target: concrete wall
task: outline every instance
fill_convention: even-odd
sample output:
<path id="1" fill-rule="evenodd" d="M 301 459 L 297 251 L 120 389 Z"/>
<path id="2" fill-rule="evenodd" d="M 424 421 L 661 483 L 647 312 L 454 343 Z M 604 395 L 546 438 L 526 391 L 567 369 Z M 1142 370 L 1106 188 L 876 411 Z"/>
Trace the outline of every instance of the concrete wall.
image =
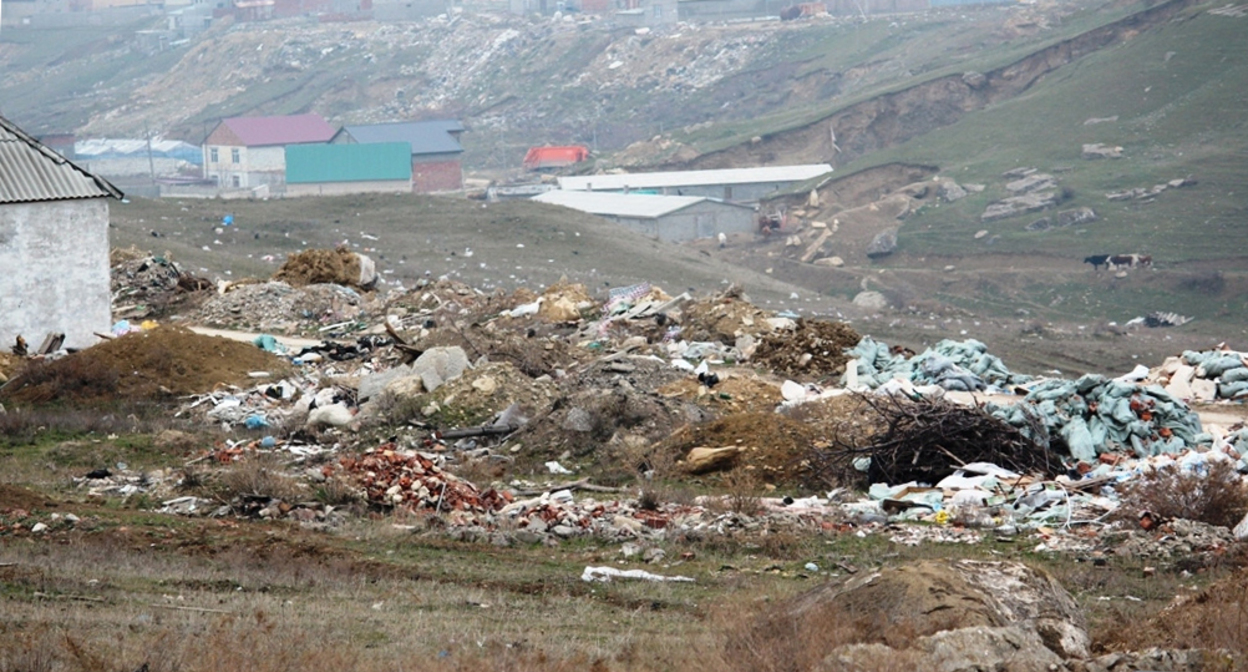
<path id="1" fill-rule="evenodd" d="M 66 347 L 86 347 L 99 341 L 94 331 L 107 332 L 111 324 L 107 198 L 96 198 L 35 203 L 0 205 L 0 308 L 0 345 L 8 349 L 20 333 L 33 347 L 38 347 L 49 331 L 66 333 Z"/>
<path id="2" fill-rule="evenodd" d="M 407 193 L 411 191 L 411 183 L 406 180 L 380 180 L 376 181 L 363 181 L 286 184 L 286 196 L 335 195 L 370 193 Z"/>
<path id="3" fill-rule="evenodd" d="M 754 211 L 749 208 L 709 202 L 703 202 L 657 219 L 641 219 L 618 217 L 607 217 L 636 232 L 665 241 L 678 242 L 714 237 L 719 234 L 748 233 L 755 231 Z"/>

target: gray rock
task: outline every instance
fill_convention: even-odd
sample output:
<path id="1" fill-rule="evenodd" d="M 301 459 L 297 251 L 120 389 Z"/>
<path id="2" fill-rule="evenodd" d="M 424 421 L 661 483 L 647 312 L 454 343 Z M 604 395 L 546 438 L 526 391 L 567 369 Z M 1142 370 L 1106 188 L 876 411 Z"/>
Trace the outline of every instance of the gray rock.
<path id="1" fill-rule="evenodd" d="M 569 431 L 584 432 L 589 432 L 593 430 L 593 420 L 589 413 L 585 409 L 578 407 L 574 407 L 568 410 L 563 423 L 563 427 Z"/>
<path id="2" fill-rule="evenodd" d="M 1100 159 L 1114 159 L 1121 158 L 1123 149 L 1121 146 L 1110 146 L 1100 143 L 1082 144 L 1082 158 L 1091 160 Z"/>
<path id="3" fill-rule="evenodd" d="M 875 310 L 881 310 L 889 308 L 889 303 L 886 297 L 880 292 L 871 290 L 861 292 L 853 298 L 853 304 L 862 307 Z"/>
<path id="4" fill-rule="evenodd" d="M 553 527 L 551 530 L 556 536 L 563 538 L 569 538 L 576 535 L 576 529 L 570 526 L 560 524 Z"/>
<path id="5" fill-rule="evenodd" d="M 411 365 L 413 374 L 421 377 L 425 390 L 431 392 L 435 390 L 445 382 L 459 377 L 471 366 L 464 350 L 458 346 L 429 348 Z"/>
<path id="6" fill-rule="evenodd" d="M 1054 227 L 1051 218 L 1047 217 L 1043 217 L 1028 224 L 1023 228 L 1028 231 L 1044 231 Z"/>
<path id="7" fill-rule="evenodd" d="M 1091 222 L 1097 221 L 1098 217 L 1094 210 L 1089 207 L 1081 207 L 1072 210 L 1058 211 L 1056 221 L 1056 226 L 1062 228 L 1078 225 Z"/>
<path id="8" fill-rule="evenodd" d="M 961 199 L 967 196 L 968 191 L 954 181 L 945 181 L 940 184 L 937 193 L 938 197 L 947 202 L 953 202 Z"/>
<path id="9" fill-rule="evenodd" d="M 517 543 L 528 545 L 534 545 L 542 542 L 544 539 L 543 535 L 527 529 L 523 529 L 514 533 L 514 538 Z"/>
<path id="10" fill-rule="evenodd" d="M 1046 647 L 1037 631 L 1017 626 L 1000 627 L 980 627 L 955 629 L 920 638 L 913 647 L 930 655 L 930 664 L 924 668 L 943 672 L 966 672 L 1005 669 L 1015 672 L 1049 672 L 1051 666 L 1061 666 L 1063 659 Z"/>
<path id="11" fill-rule="evenodd" d="M 1090 641 L 1083 616 L 1072 597 L 1047 573 L 1016 562 L 999 562 L 968 560 L 929 560 L 857 575 L 845 581 L 829 583 L 793 598 L 756 633 L 763 638 L 766 632 L 790 632 L 801 622 L 822 622 L 839 614 L 854 614 L 868 620 L 876 612 L 890 623 L 904 624 L 909 641 L 902 635 L 889 643 L 898 646 L 919 646 L 935 652 L 936 645 L 921 639 L 944 631 L 965 628 L 1015 628 L 1033 633 L 1049 651 L 1061 658 L 1087 658 Z M 964 635 L 969 638 L 1003 639 L 1001 631 L 980 635 Z M 1015 641 L 1021 647 L 1030 646 L 1031 636 Z"/>
<path id="12" fill-rule="evenodd" d="M 1003 173 L 1002 176 L 1007 179 L 1017 179 L 1037 172 L 1036 168 L 1026 167 L 1017 167 L 1019 168 L 1012 169 Z"/>
<path id="13" fill-rule="evenodd" d="M 400 378 L 411 376 L 413 372 L 411 365 L 401 365 L 382 372 L 364 376 L 360 381 L 357 393 L 358 400 L 362 402 L 378 395 L 392 382 Z"/>
<path id="14" fill-rule="evenodd" d="M 1057 187 L 1057 180 L 1051 174 L 1043 173 L 1034 173 L 1021 178 L 1007 183 L 1006 188 L 1011 192 L 1017 194 L 1022 194 L 1053 189 Z"/>
<path id="15" fill-rule="evenodd" d="M 897 246 L 897 228 L 891 228 L 878 233 L 867 247 L 866 253 L 869 258 L 877 258 L 886 256 L 894 252 Z"/>
<path id="16" fill-rule="evenodd" d="M 985 222 L 999 220 L 1056 206 L 1057 196 L 1055 192 L 1033 192 L 1017 196 L 1011 197 L 989 204 L 980 219 Z"/>

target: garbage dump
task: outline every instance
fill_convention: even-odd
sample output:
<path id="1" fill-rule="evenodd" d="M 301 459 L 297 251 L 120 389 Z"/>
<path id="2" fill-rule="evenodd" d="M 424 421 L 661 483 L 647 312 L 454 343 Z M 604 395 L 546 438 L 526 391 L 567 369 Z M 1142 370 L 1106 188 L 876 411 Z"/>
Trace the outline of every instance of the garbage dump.
<path id="1" fill-rule="evenodd" d="M 1145 530 L 1108 517 L 1123 504 L 1119 489 L 1170 465 L 1186 474 L 1204 474 L 1217 461 L 1248 473 L 1248 427 L 1223 421 L 1204 426 L 1184 400 L 1242 400 L 1248 373 L 1243 354 L 1223 349 L 1184 353 L 1159 367 L 1114 379 L 1090 374 L 1074 380 L 1043 380 L 1012 371 L 979 340 L 944 340 L 918 355 L 860 335 L 846 324 L 774 313 L 754 306 L 738 287 L 709 297 L 674 296 L 645 283 L 597 294 L 565 281 L 538 291 L 488 292 L 445 279 L 383 292 L 338 284 L 237 283 L 180 314 L 181 322 L 248 328 L 237 343 L 164 326 L 139 330 L 73 354 L 9 357 L 6 371 L 28 368 L 0 391 L 10 408 L 47 400 L 176 399 L 176 421 L 213 431 L 215 438 L 180 448 L 192 466 L 210 471 L 271 459 L 299 489 L 219 503 L 201 492 L 186 492 L 172 472 L 155 477 L 121 470 L 83 486 L 103 497 L 147 495 L 170 514 L 284 517 L 320 530 L 350 514 L 330 504 L 310 505 L 312 489 L 340 488 L 352 507 L 420 512 L 443 522 L 420 530 L 498 544 L 551 543 L 580 536 L 642 545 L 665 538 L 790 530 L 822 534 L 882 534 L 896 544 L 959 543 L 1033 535 L 1035 551 L 1102 553 L 1113 529 L 1139 555 L 1172 552 Z M 667 501 L 658 494 L 668 482 L 749 489 L 749 493 Z M 1191 548 L 1214 553 L 1231 534 L 1190 527 Z M 1012 395 L 967 403 L 968 392 Z"/>
<path id="2" fill-rule="evenodd" d="M 1011 372 L 999 358 L 987 352 L 987 345 L 972 338 L 964 341 L 943 340 L 916 356 L 909 356 L 869 337 L 865 337 L 856 345 L 845 352 L 857 365 L 843 380 L 849 387 L 864 386 L 873 390 L 893 379 L 907 380 L 920 385 L 936 384 L 947 390 L 1004 392 L 1008 386 L 1030 382 L 1033 378 L 1028 375 Z"/>

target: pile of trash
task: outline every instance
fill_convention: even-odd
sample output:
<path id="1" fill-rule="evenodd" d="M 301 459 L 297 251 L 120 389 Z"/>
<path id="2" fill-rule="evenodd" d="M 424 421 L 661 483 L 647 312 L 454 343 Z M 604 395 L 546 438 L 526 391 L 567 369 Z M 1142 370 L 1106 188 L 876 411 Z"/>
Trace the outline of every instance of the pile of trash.
<path id="1" fill-rule="evenodd" d="M 396 444 L 388 443 L 365 452 L 359 458 L 342 458 L 339 466 L 362 486 L 370 502 L 389 507 L 404 507 L 412 509 L 430 509 L 434 511 L 495 511 L 512 501 L 512 495 L 491 489 L 481 492 L 474 485 L 443 470 L 437 463 L 437 457 L 416 452 L 398 450 Z"/>
<path id="2" fill-rule="evenodd" d="M 750 359 L 778 373 L 807 378 L 820 378 L 839 374 L 844 371 L 849 356 L 845 353 L 861 340 L 861 336 L 845 323 L 798 319 L 792 329 L 778 330 L 763 336 Z"/>
<path id="3" fill-rule="evenodd" d="M 1039 418 L 1051 437 L 1060 437 L 1074 460 L 1091 464 L 1103 453 L 1128 453 L 1140 457 L 1161 454 L 1176 454 L 1185 449 L 1211 444 L 1214 437 L 1202 431 L 1199 416 L 1183 402 L 1158 386 L 1139 384 L 1147 369 L 1134 376 L 1130 375 L 1114 379 L 1089 373 L 1076 380 L 1050 379 L 1035 384 L 1019 404 L 1004 406 L 990 405 L 990 412 L 1012 425 L 1030 432 L 1033 418 Z"/>
<path id="4" fill-rule="evenodd" d="M 964 341 L 943 340 L 917 356 L 900 349 L 864 336 L 858 344 L 845 352 L 852 359 L 853 365 L 847 369 L 843 381 L 848 389 L 857 389 L 861 386 L 870 389 L 876 389 L 894 379 L 906 380 L 919 385 L 937 385 L 947 390 L 1006 392 L 1008 386 L 1026 383 L 1034 380 L 1031 376 L 1011 372 L 999 358 L 987 352 L 987 345 L 972 338 Z"/>
<path id="5" fill-rule="evenodd" d="M 209 280 L 190 274 L 166 255 L 147 255 L 134 248 L 124 250 L 115 248 L 110 255 L 111 268 L 110 272 L 113 312 L 115 319 L 139 319 L 162 315 L 181 303 L 189 295 L 209 291 L 214 287 Z"/>
<path id="6" fill-rule="evenodd" d="M 1248 400 L 1248 354 L 1227 349 L 1223 346 L 1205 351 L 1184 351 L 1180 357 L 1168 357 L 1159 368 L 1150 373 L 1149 380 L 1164 387 L 1167 392 L 1176 398 L 1200 402 L 1212 402 L 1218 400 Z"/>
<path id="7" fill-rule="evenodd" d="M 324 327 L 343 329 L 356 326 L 357 322 L 366 318 L 365 299 L 356 291 L 340 284 L 312 284 L 296 288 L 284 282 L 270 281 L 255 283 L 237 283 L 224 287 L 225 291 L 206 299 L 200 307 L 186 316 L 187 321 L 208 326 L 253 331 L 281 333 L 319 332 Z"/>

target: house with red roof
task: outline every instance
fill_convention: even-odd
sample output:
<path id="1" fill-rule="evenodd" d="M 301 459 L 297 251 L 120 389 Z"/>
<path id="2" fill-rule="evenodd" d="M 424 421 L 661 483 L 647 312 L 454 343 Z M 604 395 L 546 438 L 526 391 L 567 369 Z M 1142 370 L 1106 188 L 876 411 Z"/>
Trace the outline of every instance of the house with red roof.
<path id="1" fill-rule="evenodd" d="M 222 189 L 253 189 L 266 185 L 271 191 L 280 192 L 285 188 L 285 147 L 292 145 L 328 143 L 337 130 L 318 114 L 257 117 L 237 117 L 222 119 L 203 142 L 204 178 L 215 179 Z"/>

